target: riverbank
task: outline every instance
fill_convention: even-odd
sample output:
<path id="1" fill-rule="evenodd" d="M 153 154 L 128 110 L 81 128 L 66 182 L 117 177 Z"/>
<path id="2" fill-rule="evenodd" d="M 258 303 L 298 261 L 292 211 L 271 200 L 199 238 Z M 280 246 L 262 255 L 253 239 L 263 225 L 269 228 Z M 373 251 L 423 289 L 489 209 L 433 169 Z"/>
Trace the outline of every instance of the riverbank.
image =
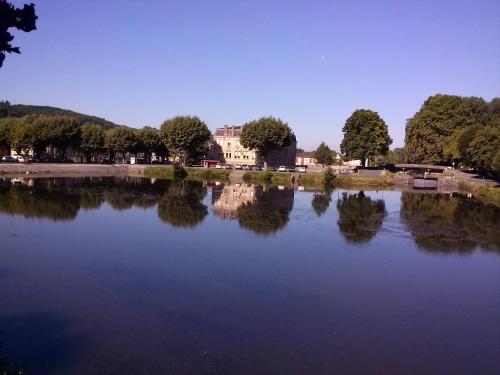
<path id="1" fill-rule="evenodd" d="M 60 164 L 54 163 L 16 164 L 0 163 L 0 177 L 82 177 L 86 176 L 97 177 L 128 176 L 158 178 L 173 178 L 173 172 L 171 166 L 161 166 L 118 164 L 113 165 L 103 164 Z M 324 188 L 324 179 L 322 173 L 309 173 L 305 174 L 272 172 L 267 175 L 263 172 L 252 171 L 208 169 L 198 168 L 186 168 L 188 179 L 240 183 L 244 182 L 257 184 L 294 185 L 320 189 Z M 486 202 L 500 206 L 500 188 L 494 181 L 475 179 L 471 177 L 455 175 L 439 178 L 438 192 L 459 192 L 475 196 Z M 381 188 L 396 188 L 408 189 L 411 177 L 404 175 L 391 175 L 366 177 L 354 175 L 336 176 L 332 187 Z"/>
<path id="2" fill-rule="evenodd" d="M 33 177 L 63 177 L 86 176 L 99 176 L 103 177 L 120 176 L 143 176 L 146 165 L 113 164 L 115 165 L 105 164 L 69 164 L 47 163 L 36 163 L 30 164 L 12 163 L 0 163 L 0 176 L 7 177 L 16 177 L 29 175 Z"/>

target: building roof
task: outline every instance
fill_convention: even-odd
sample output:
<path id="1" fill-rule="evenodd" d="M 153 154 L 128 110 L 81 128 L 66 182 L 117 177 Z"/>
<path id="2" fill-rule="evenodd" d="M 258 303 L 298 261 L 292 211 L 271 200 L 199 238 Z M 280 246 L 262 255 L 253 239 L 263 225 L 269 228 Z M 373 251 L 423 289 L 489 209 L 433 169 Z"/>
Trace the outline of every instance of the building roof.
<path id="1" fill-rule="evenodd" d="M 221 128 L 217 128 L 215 131 L 215 136 L 241 136 L 241 133 L 243 126 L 233 126 L 225 125 L 225 126 Z"/>
<path id="2" fill-rule="evenodd" d="M 313 158 L 315 157 L 315 153 L 313 152 L 297 152 L 296 157 L 307 158 Z"/>

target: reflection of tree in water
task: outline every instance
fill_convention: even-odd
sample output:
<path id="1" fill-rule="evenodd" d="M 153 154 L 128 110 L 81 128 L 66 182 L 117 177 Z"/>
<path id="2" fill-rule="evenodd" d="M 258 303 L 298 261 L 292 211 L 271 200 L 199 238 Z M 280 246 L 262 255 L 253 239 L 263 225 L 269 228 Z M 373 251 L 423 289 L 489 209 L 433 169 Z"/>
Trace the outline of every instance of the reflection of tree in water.
<path id="1" fill-rule="evenodd" d="M 341 199 L 337 203 L 337 207 L 339 215 L 338 223 L 339 229 L 347 241 L 355 243 L 359 243 L 366 242 L 372 239 L 381 228 L 383 221 L 387 214 L 385 208 L 385 202 L 382 200 L 373 200 L 365 195 L 361 190 L 358 194 L 348 194 L 344 192 Z"/>
<path id="2" fill-rule="evenodd" d="M 80 208 L 80 198 L 78 194 L 65 192 L 61 192 L 57 189 L 37 188 L 35 189 L 25 186 L 1 184 L 0 187 L 0 212 L 12 215 L 21 215 L 28 218 L 47 218 L 55 221 L 64 220 L 70 220 L 75 218 Z"/>
<path id="3" fill-rule="evenodd" d="M 318 217 L 322 216 L 327 210 L 331 202 L 332 198 L 331 199 L 332 191 L 330 190 L 325 190 L 324 192 L 320 193 L 314 193 L 314 195 L 311 204 Z"/>
<path id="4" fill-rule="evenodd" d="M 422 249 L 433 252 L 443 252 L 468 253 L 479 247 L 488 250 L 500 251 L 500 209 L 490 205 L 486 205 L 474 199 L 468 199 L 455 195 L 402 193 L 401 204 L 401 218 L 408 228 L 418 246 Z"/>
<path id="5" fill-rule="evenodd" d="M 276 232 L 286 226 L 289 220 L 289 215 L 293 207 L 294 194 L 293 189 L 285 189 L 281 190 L 276 187 L 270 187 L 263 191 L 262 187 L 258 187 L 255 203 L 244 204 L 238 208 L 237 213 L 240 226 L 253 232 L 260 235 L 268 235 Z"/>
<path id="6" fill-rule="evenodd" d="M 201 223 L 208 213 L 207 206 L 201 202 L 206 195 L 206 190 L 201 183 L 190 181 L 171 181 L 166 192 L 158 203 L 158 215 L 161 220 L 170 224 L 175 227 L 194 227 Z"/>
<path id="7" fill-rule="evenodd" d="M 24 185 L 17 184 L 13 185 L 8 181 L 0 183 L 0 212 L 12 215 L 20 215 L 30 218 L 45 218 L 57 221 L 74 219 L 80 209 L 98 209 L 105 200 L 116 210 L 122 210 L 134 207 L 148 208 L 155 206 L 163 194 L 166 186 L 164 182 L 157 181 L 153 184 L 148 179 L 134 178 L 73 178 L 61 179 L 29 179 Z"/>

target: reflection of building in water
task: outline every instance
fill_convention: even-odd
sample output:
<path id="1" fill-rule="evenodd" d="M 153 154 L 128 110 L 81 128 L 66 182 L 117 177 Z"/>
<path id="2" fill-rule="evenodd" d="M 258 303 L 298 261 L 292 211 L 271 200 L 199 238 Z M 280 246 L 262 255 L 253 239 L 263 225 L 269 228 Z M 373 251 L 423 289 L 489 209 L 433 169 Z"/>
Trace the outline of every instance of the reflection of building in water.
<path id="1" fill-rule="evenodd" d="M 223 220 L 233 220 L 237 219 L 237 209 L 244 204 L 252 204 L 256 202 L 257 196 L 257 191 L 263 189 L 258 187 L 247 185 L 223 185 L 212 188 L 212 211 Z"/>

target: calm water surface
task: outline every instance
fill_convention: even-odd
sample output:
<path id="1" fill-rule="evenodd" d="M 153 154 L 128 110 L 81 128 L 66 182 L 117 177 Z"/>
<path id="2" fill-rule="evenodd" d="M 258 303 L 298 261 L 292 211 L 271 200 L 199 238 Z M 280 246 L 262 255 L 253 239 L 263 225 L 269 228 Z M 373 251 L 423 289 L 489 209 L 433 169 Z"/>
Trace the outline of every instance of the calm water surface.
<path id="1" fill-rule="evenodd" d="M 22 367 L 26 374 L 436 374 L 499 374 L 500 366 L 500 209 L 458 196 L 382 191 L 336 190 L 322 193 L 285 189 L 132 179 L 77 179 L 0 180 L 0 328 L 3 332 L 0 357 L 9 357 L 9 368 Z"/>

